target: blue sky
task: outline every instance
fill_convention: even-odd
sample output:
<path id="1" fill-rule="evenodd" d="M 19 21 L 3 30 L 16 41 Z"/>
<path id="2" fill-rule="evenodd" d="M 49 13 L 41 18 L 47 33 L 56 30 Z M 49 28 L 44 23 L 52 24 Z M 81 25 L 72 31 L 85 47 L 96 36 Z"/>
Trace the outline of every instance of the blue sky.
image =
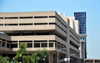
<path id="1" fill-rule="evenodd" d="M 55 11 L 60 12 L 64 14 L 66 14 L 66 16 L 74 16 L 74 12 L 79 11 L 86 11 L 87 13 L 87 57 L 90 58 L 96 59 L 100 58 L 100 49 L 99 51 L 100 45 L 99 47 L 100 43 L 100 20 L 99 21 L 100 15 L 100 0 L 0 0 L 0 12 L 27 12 L 42 11 Z"/>

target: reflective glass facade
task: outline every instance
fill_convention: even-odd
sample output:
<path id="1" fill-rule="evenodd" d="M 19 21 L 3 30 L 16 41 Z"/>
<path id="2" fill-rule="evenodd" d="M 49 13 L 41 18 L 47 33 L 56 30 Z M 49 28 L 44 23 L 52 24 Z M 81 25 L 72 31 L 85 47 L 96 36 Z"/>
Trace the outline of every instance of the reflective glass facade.
<path id="1" fill-rule="evenodd" d="M 74 12 L 75 20 L 78 20 L 80 24 L 79 23 L 80 29 L 79 33 L 82 34 L 86 34 L 86 12 Z"/>

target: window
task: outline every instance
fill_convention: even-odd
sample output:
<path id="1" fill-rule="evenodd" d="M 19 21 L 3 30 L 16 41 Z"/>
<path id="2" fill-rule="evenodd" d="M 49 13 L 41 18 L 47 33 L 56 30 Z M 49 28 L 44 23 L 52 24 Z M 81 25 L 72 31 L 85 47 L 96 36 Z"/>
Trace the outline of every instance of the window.
<path id="1" fill-rule="evenodd" d="M 47 43 L 41 43 L 41 47 L 47 47 Z"/>
<path id="2" fill-rule="evenodd" d="M 28 47 L 32 47 L 32 43 L 27 43 Z"/>
<path id="3" fill-rule="evenodd" d="M 33 25 L 33 23 L 20 23 L 22 24 L 18 24 L 21 25 Z"/>
<path id="4" fill-rule="evenodd" d="M 2 42 L 2 46 L 5 47 L 5 42 Z"/>
<path id="5" fill-rule="evenodd" d="M 47 18 L 47 16 L 34 16 L 34 18 Z"/>
<path id="6" fill-rule="evenodd" d="M 9 43 L 7 43 L 7 48 L 9 48 Z"/>
<path id="7" fill-rule="evenodd" d="M 47 42 L 47 40 L 34 40 L 34 42 Z"/>
<path id="8" fill-rule="evenodd" d="M 3 24 L 0 24 L 0 26 L 3 26 Z"/>
<path id="9" fill-rule="evenodd" d="M 31 41 L 18 41 L 21 42 L 33 42 Z"/>
<path id="10" fill-rule="evenodd" d="M 18 17 L 5 17 L 5 19 L 18 19 Z"/>
<path id="11" fill-rule="evenodd" d="M 32 19 L 34 17 L 20 17 L 20 19 Z"/>
<path id="12" fill-rule="evenodd" d="M 11 48 L 17 48 L 17 44 L 11 44 Z"/>
<path id="13" fill-rule="evenodd" d="M 34 43 L 34 47 L 40 47 L 40 43 Z"/>
<path id="14" fill-rule="evenodd" d="M 79 38 L 82 39 L 82 37 Z"/>
<path id="15" fill-rule="evenodd" d="M 53 44 L 55 43 L 49 43 L 49 47 L 53 47 Z"/>
<path id="16" fill-rule="evenodd" d="M 5 26 L 18 26 L 18 24 L 5 24 Z"/>
<path id="17" fill-rule="evenodd" d="M 3 19 L 3 17 L 0 17 L 0 19 Z"/>
<path id="18" fill-rule="evenodd" d="M 34 23 L 34 25 L 47 25 L 47 23 Z"/>

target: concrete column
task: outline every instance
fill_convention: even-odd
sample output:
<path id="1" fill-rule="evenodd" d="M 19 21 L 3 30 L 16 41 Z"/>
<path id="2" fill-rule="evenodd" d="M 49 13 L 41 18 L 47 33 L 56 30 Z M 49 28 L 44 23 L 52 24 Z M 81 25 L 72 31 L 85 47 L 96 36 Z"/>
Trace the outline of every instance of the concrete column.
<path id="1" fill-rule="evenodd" d="M 85 41 L 83 44 L 83 58 L 85 58 Z"/>
<path id="2" fill-rule="evenodd" d="M 19 39 L 17 43 L 17 48 L 19 48 Z"/>
<path id="3" fill-rule="evenodd" d="M 5 42 L 5 48 L 7 48 L 7 39 Z"/>
<path id="4" fill-rule="evenodd" d="M 53 54 L 51 53 L 50 52 L 49 63 L 53 63 Z"/>
<path id="5" fill-rule="evenodd" d="M 47 40 L 47 46 L 49 49 L 49 40 Z"/>
<path id="6" fill-rule="evenodd" d="M 32 42 L 32 48 L 34 48 L 34 39 Z"/>
<path id="7" fill-rule="evenodd" d="M 80 42 L 80 49 L 79 47 L 80 53 L 80 58 L 82 58 L 82 42 Z"/>

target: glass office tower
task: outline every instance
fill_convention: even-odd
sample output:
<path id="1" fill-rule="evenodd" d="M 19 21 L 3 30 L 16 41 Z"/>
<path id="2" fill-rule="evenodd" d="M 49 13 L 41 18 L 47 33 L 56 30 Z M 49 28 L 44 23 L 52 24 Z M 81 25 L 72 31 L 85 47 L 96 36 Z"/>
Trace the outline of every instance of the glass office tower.
<path id="1" fill-rule="evenodd" d="M 78 20 L 79 22 L 79 28 L 80 40 L 85 40 L 82 42 L 80 42 L 81 46 L 80 44 L 81 48 L 81 54 L 82 52 L 81 57 L 82 58 L 87 58 L 87 54 L 86 51 L 87 53 L 86 48 L 86 35 L 87 37 L 86 32 L 86 12 L 74 12 L 75 20 Z M 85 46 L 85 50 L 84 48 Z"/>
<path id="2" fill-rule="evenodd" d="M 86 12 L 74 12 L 75 20 L 78 20 L 80 24 L 79 23 L 80 28 L 78 29 L 80 29 L 79 33 L 82 34 L 86 34 Z"/>

